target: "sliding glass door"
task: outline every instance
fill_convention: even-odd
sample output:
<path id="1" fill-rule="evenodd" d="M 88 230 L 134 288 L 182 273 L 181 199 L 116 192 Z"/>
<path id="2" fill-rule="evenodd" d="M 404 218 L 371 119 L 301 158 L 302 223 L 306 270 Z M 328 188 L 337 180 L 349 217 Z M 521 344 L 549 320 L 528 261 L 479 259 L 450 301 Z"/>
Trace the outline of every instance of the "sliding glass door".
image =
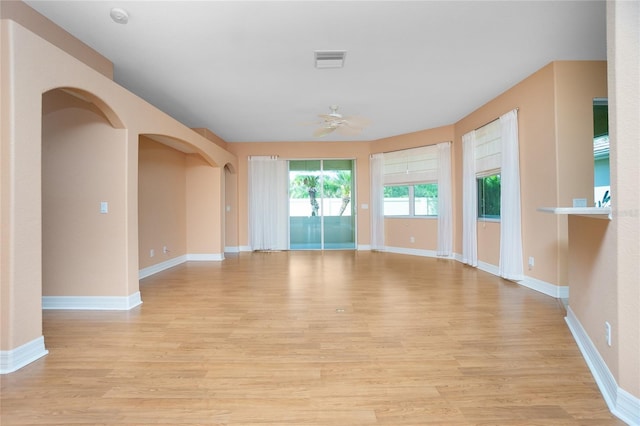
<path id="1" fill-rule="evenodd" d="M 321 170 L 321 160 L 291 160 L 289 164 L 289 223 L 290 243 L 289 248 L 293 250 L 300 249 L 322 249 L 321 226 L 321 211 L 318 199 L 322 197 L 321 182 L 322 175 Z"/>
<path id="2" fill-rule="evenodd" d="M 352 198 L 353 194 L 354 160 L 290 160 L 289 165 L 289 212 L 290 234 L 290 249 L 295 250 L 330 249 L 355 249 L 355 211 Z"/>

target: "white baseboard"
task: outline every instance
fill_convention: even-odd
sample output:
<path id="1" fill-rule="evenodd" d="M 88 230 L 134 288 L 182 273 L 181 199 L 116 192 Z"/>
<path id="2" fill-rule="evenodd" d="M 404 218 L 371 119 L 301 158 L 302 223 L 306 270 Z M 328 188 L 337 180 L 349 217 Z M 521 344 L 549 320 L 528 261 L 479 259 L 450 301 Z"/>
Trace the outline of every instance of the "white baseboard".
<path id="1" fill-rule="evenodd" d="M 640 425 L 640 399 L 637 398 L 618 386 L 614 377 L 593 343 L 570 307 L 568 307 L 565 319 L 570 330 L 604 398 L 610 410 L 614 415 L 630 425 Z"/>
<path id="2" fill-rule="evenodd" d="M 525 276 L 524 280 L 516 282 L 519 284 L 547 295 L 560 299 L 567 299 L 569 296 L 569 286 L 559 286 L 540 280 L 531 277 Z"/>
<path id="3" fill-rule="evenodd" d="M 240 252 L 251 252 L 253 251 L 251 247 L 252 246 L 239 246 Z"/>
<path id="4" fill-rule="evenodd" d="M 439 255 L 436 251 L 436 256 L 438 259 L 455 260 L 456 260 L 455 255 L 456 254 L 444 255 Z"/>
<path id="5" fill-rule="evenodd" d="M 139 291 L 128 296 L 119 297 L 117 296 L 42 296 L 42 309 L 57 310 L 129 310 L 143 303 Z"/>
<path id="6" fill-rule="evenodd" d="M 236 246 L 225 246 L 224 251 L 226 253 L 239 253 L 240 251 L 240 247 Z"/>
<path id="7" fill-rule="evenodd" d="M 497 276 L 499 276 L 499 268 L 498 266 L 487 263 L 486 262 L 478 261 L 478 265 L 477 268 L 483 271 L 491 274 Z"/>
<path id="8" fill-rule="evenodd" d="M 371 245 L 357 245 L 357 250 L 360 251 L 371 251 Z"/>
<path id="9" fill-rule="evenodd" d="M 224 261 L 224 253 L 205 253 L 203 254 L 188 254 L 176 257 L 168 260 L 139 270 L 139 279 L 142 279 L 189 261 Z"/>
<path id="10" fill-rule="evenodd" d="M 186 261 L 220 261 L 224 260 L 224 254 L 222 253 L 208 253 L 204 254 L 187 254 L 186 257 Z"/>
<path id="11" fill-rule="evenodd" d="M 386 246 L 384 251 L 390 253 L 410 255 L 426 257 L 437 257 L 436 251 L 431 250 L 415 249 L 400 247 L 394 247 Z"/>
<path id="12" fill-rule="evenodd" d="M 560 299 L 567 299 L 569 296 L 569 286 L 559 286 L 531 277 L 525 276 L 523 280 L 513 282 L 552 297 Z M 478 261 L 478 265 L 477 268 L 493 275 L 499 276 L 499 267 L 485 262 Z M 452 258 L 462 263 L 462 254 L 455 253 Z"/>
<path id="13" fill-rule="evenodd" d="M 142 279 L 175 266 L 179 265 L 187 261 L 187 256 L 183 255 L 175 258 L 170 259 L 160 263 L 152 265 L 148 267 L 139 270 L 139 279 Z"/>
<path id="14" fill-rule="evenodd" d="M 41 336 L 31 341 L 12 350 L 4 351 L 0 351 L 0 374 L 7 374 L 15 371 L 48 354 L 48 350 L 45 349 L 44 342 L 44 337 Z"/>

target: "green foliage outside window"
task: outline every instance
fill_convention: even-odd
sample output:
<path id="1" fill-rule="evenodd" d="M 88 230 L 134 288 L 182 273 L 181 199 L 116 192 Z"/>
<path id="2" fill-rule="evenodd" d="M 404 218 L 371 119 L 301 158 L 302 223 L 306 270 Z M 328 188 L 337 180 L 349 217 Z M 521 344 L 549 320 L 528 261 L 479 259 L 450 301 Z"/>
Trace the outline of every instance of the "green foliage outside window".
<path id="1" fill-rule="evenodd" d="M 500 218 L 500 211 L 501 177 L 499 173 L 485 177 L 477 178 L 478 218 Z"/>
<path id="2" fill-rule="evenodd" d="M 339 170 L 337 171 L 325 171 L 321 177 L 319 173 L 313 174 L 295 171 L 290 173 L 290 198 L 295 199 L 306 198 L 310 199 L 311 209 L 311 216 L 318 216 L 320 206 L 317 200 L 319 197 L 328 198 L 340 198 L 342 201 L 338 215 L 342 216 L 348 207 L 351 200 L 352 174 L 351 170 Z M 322 181 L 322 195 L 320 192 L 320 185 Z"/>
<path id="3" fill-rule="evenodd" d="M 414 196 L 417 198 L 433 198 L 437 199 L 438 195 L 438 188 L 437 184 L 419 184 L 414 186 Z"/>
<path id="4" fill-rule="evenodd" d="M 426 184 L 419 184 L 414 186 L 414 215 L 419 216 L 438 216 L 438 185 L 435 183 L 428 183 Z"/>
<path id="5" fill-rule="evenodd" d="M 423 183 L 425 184 L 405 185 L 393 185 L 385 186 L 383 191 L 384 199 L 384 216 L 410 216 L 414 217 L 425 216 L 437 216 L 438 212 L 438 189 L 436 183 Z"/>
<path id="6" fill-rule="evenodd" d="M 403 186 L 384 186 L 384 198 L 394 198 L 409 197 L 409 187 L 405 185 Z"/>

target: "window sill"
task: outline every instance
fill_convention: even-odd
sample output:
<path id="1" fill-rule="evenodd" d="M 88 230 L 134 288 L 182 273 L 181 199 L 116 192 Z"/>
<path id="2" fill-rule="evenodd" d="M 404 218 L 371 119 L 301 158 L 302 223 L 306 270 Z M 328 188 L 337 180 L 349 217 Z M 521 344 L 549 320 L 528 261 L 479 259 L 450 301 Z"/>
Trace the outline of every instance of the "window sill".
<path id="1" fill-rule="evenodd" d="M 384 216 L 385 219 L 436 219 L 439 217 L 434 215 L 435 216 Z"/>
<path id="2" fill-rule="evenodd" d="M 541 207 L 536 210 L 541 212 L 554 214 L 561 215 L 574 215 L 598 219 L 611 220 L 611 207 Z"/>
<path id="3" fill-rule="evenodd" d="M 477 222 L 485 222 L 500 223 L 502 219 L 498 218 L 487 218 L 479 217 L 478 219 L 477 217 Z"/>

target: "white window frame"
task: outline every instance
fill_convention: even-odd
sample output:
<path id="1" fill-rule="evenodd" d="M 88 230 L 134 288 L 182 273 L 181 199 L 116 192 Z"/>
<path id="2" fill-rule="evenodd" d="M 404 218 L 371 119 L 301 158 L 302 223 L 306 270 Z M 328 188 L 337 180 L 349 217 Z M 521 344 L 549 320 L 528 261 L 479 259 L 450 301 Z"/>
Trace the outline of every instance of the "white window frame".
<path id="1" fill-rule="evenodd" d="M 438 181 L 428 181 L 426 182 L 418 182 L 407 184 L 392 184 L 384 185 L 383 190 L 387 187 L 408 187 L 408 188 L 409 215 L 392 215 L 384 214 L 385 218 L 407 218 L 430 219 L 438 219 L 438 213 L 431 215 L 415 215 L 415 186 L 418 185 L 432 184 L 438 186 Z M 386 199 L 383 195 L 383 203 L 385 199 Z M 439 200 L 439 193 L 438 198 Z"/>

